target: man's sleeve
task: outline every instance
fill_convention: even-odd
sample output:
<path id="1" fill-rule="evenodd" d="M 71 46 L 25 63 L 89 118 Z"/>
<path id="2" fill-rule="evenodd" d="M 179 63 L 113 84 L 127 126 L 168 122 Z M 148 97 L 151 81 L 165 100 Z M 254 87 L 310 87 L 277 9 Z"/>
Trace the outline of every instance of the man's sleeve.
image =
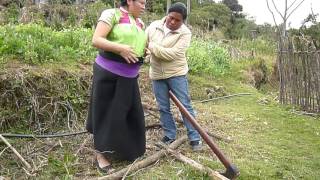
<path id="1" fill-rule="evenodd" d="M 187 34 L 182 34 L 174 46 L 169 48 L 166 48 L 158 44 L 153 43 L 150 50 L 157 58 L 167 61 L 174 61 L 175 59 L 179 59 L 184 58 L 188 47 L 190 46 L 191 38 L 191 33 L 185 33 Z"/>

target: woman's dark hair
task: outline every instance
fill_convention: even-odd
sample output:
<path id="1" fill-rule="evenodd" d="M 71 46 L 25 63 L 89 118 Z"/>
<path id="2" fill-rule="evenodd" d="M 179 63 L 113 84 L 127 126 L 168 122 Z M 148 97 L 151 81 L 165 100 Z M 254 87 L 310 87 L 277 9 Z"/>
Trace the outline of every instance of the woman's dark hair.
<path id="1" fill-rule="evenodd" d="M 127 0 L 121 0 L 120 2 L 120 6 L 127 6 L 128 4 L 127 5 Z M 132 0 L 134 1 L 136 0 Z"/>
<path id="2" fill-rule="evenodd" d="M 168 13 L 172 12 L 176 12 L 181 14 L 183 18 L 184 21 L 187 17 L 187 7 L 185 6 L 186 5 L 180 2 L 178 2 L 173 4 L 172 4 L 168 11 Z"/>

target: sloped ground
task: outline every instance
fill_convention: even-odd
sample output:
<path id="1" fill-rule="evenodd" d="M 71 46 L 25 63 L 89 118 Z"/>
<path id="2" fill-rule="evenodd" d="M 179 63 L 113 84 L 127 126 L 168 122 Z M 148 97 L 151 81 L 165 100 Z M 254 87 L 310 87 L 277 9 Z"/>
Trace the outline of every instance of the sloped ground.
<path id="1" fill-rule="evenodd" d="M 80 132 L 84 130 L 89 94 L 91 83 L 91 66 L 79 65 L 74 67 L 68 68 L 59 65 L 47 67 L 36 67 L 14 63 L 6 65 L 0 72 L 0 93 L 1 97 L 0 104 L 0 120 L 2 133 L 41 134 L 57 134 L 65 132 Z M 1 142 L 0 147 L 1 168 L 0 172 L 1 176 L 15 179 L 22 178 L 75 177 L 84 178 L 100 176 L 94 165 L 93 158 L 92 136 L 86 133 L 73 136 L 54 138 L 37 138 L 25 139 L 13 138 L 9 141 L 33 167 L 33 171 L 26 171 L 18 158 L 14 156 L 11 150 L 6 148 L 5 144 Z M 148 129 L 147 134 L 147 151 L 145 156 L 152 154 L 158 149 L 154 145 L 162 136 L 159 128 L 158 115 L 155 101 L 151 91 L 151 83 L 147 76 L 147 70 L 145 67 L 141 72 L 139 82 L 141 93 L 142 101 L 145 107 L 146 121 L 146 126 L 157 125 L 153 128 Z M 122 168 L 129 164 L 129 162 L 115 162 L 115 168 Z M 178 119 L 178 113 L 175 108 L 174 113 Z"/>
<path id="2" fill-rule="evenodd" d="M 207 130 L 228 140 L 216 140 L 217 144 L 230 159 L 240 169 L 241 175 L 238 179 L 315 179 L 319 178 L 320 156 L 320 121 L 319 117 L 308 117 L 297 114 L 289 107 L 280 106 L 275 100 L 276 95 L 271 93 L 265 94 L 260 93 L 254 88 L 242 82 L 239 78 L 227 77 L 217 78 L 189 75 L 191 94 L 194 101 L 207 98 L 207 90 L 222 86 L 225 95 L 246 92 L 253 93 L 249 96 L 243 96 L 217 100 L 206 103 L 194 103 L 199 123 Z M 0 71 L 0 112 L 1 132 L 26 133 L 72 132 L 83 130 L 85 122 L 91 67 L 82 65 L 66 69 L 60 66 L 56 67 L 36 67 L 24 66 L 19 65 L 11 65 Z M 21 163 L 5 145 L 0 143 L 0 177 L 16 179 L 47 179 L 72 177 L 70 178 L 81 179 L 100 176 L 93 163 L 92 137 L 86 133 L 82 135 L 49 139 L 9 139 L 12 144 L 32 166 L 34 170 L 26 173 Z M 134 179 L 208 179 L 207 175 L 195 170 L 167 155 L 151 166 L 129 175 L 126 177 Z M 177 151 L 215 170 L 225 169 L 208 147 L 204 144 L 204 151 L 192 154 L 189 145 L 185 144 Z M 143 101 L 147 109 L 155 108 L 155 102 L 151 92 L 151 84 L 147 77 L 147 68 L 143 67 L 140 79 L 140 87 Z M 147 131 L 147 151 L 143 158 L 156 152 L 155 143 L 161 138 L 161 129 L 154 128 Z M 146 125 L 158 124 L 158 113 L 152 110 L 146 110 Z M 131 162 L 114 162 L 115 169 L 121 169 Z M 185 129 L 179 124 L 179 135 L 185 134 Z M 175 108 L 175 119 L 179 119 Z"/>

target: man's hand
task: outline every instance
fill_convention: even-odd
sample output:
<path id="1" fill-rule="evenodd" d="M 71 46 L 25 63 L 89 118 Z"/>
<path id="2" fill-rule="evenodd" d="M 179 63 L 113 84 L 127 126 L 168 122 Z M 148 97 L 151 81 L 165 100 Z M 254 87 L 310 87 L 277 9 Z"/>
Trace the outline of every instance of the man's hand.
<path id="1" fill-rule="evenodd" d="M 150 49 L 146 48 L 145 49 L 145 56 L 147 56 L 151 55 L 151 53 Z"/>
<path id="2" fill-rule="evenodd" d="M 148 48 L 147 49 L 151 52 L 152 52 L 154 45 L 154 43 L 153 42 L 149 42 L 148 44 Z"/>

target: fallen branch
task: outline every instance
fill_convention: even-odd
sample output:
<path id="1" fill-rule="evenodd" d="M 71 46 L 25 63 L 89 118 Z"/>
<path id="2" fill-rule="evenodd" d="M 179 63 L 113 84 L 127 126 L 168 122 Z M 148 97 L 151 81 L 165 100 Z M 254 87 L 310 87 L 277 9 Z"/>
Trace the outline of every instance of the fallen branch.
<path id="1" fill-rule="evenodd" d="M 157 123 L 155 124 L 153 124 L 145 126 L 146 130 L 153 129 L 160 129 L 161 128 L 161 124 Z"/>
<path id="2" fill-rule="evenodd" d="M 156 153 L 148 157 L 141 161 L 135 163 L 133 166 L 129 165 L 129 166 L 114 173 L 103 177 L 98 178 L 98 180 L 113 179 L 118 179 L 122 177 L 127 173 L 133 172 L 145 167 L 146 167 L 155 162 L 166 154 L 167 151 L 164 148 Z M 184 136 L 171 143 L 169 146 L 170 149 L 175 149 L 185 142 L 187 140 L 187 136 Z"/>
<path id="3" fill-rule="evenodd" d="M 137 158 L 129 167 L 128 169 L 122 178 L 122 180 L 124 180 L 132 167 L 135 163 L 137 160 Z"/>
<path id="4" fill-rule="evenodd" d="M 10 147 L 7 147 L 3 149 L 0 153 L 0 158 L 1 156 L 6 150 L 7 149 Z M 0 178 L 0 180 L 1 180 L 1 179 Z"/>
<path id="5" fill-rule="evenodd" d="M 3 137 L 0 133 L 0 139 L 12 150 L 17 157 L 21 160 L 28 170 L 31 170 L 32 168 L 30 164 L 21 156 L 19 152 L 17 152 L 17 150 Z"/>
<path id="6" fill-rule="evenodd" d="M 237 93 L 239 94 L 234 94 L 226 96 L 219 97 L 215 98 L 208 99 L 199 101 L 193 101 L 193 104 L 199 103 L 203 103 L 216 100 L 228 98 L 237 96 L 252 95 L 252 93 Z"/>
<path id="7" fill-rule="evenodd" d="M 71 136 L 83 134 L 87 133 L 86 129 L 85 131 L 74 132 L 68 133 L 51 134 L 41 135 L 25 134 L 6 134 L 8 133 L 2 134 L 3 137 L 7 137 L 12 138 L 10 137 L 17 138 L 53 138 L 60 137 Z"/>
<path id="8" fill-rule="evenodd" d="M 320 114 L 307 112 L 303 111 L 300 111 L 292 110 L 293 115 L 294 114 L 301 115 L 305 115 L 315 117 L 319 116 Z"/>
<path id="9" fill-rule="evenodd" d="M 225 177 L 218 172 L 213 170 L 208 167 L 204 166 L 201 164 L 197 162 L 192 159 L 185 156 L 180 153 L 176 152 L 173 150 L 169 148 L 166 148 L 167 152 L 168 152 L 172 155 L 178 160 L 191 166 L 203 172 L 208 174 L 212 179 L 223 180 L 227 180 L 229 179 Z"/>
<path id="10" fill-rule="evenodd" d="M 85 139 L 83 142 L 80 146 L 80 147 L 74 155 L 76 156 L 80 153 L 87 143 L 88 139 L 89 141 L 90 136 L 89 136 L 86 138 Z"/>
<path id="11" fill-rule="evenodd" d="M 151 106 L 151 105 L 144 102 L 142 102 L 142 104 L 143 108 L 151 111 L 157 111 L 155 112 L 159 111 L 159 109 Z"/>

